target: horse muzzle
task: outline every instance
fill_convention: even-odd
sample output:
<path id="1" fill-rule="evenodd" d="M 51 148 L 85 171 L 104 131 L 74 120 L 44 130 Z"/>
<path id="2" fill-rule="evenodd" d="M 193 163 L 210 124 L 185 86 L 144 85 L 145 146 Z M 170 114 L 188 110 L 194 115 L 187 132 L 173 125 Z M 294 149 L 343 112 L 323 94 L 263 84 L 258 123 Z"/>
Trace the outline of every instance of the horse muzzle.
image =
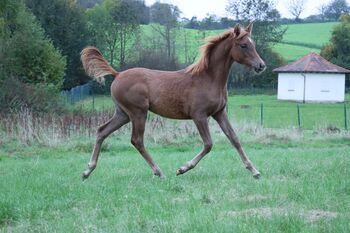
<path id="1" fill-rule="evenodd" d="M 259 63 L 258 65 L 254 66 L 254 71 L 257 73 L 262 73 L 266 68 L 266 67 L 265 63 Z"/>

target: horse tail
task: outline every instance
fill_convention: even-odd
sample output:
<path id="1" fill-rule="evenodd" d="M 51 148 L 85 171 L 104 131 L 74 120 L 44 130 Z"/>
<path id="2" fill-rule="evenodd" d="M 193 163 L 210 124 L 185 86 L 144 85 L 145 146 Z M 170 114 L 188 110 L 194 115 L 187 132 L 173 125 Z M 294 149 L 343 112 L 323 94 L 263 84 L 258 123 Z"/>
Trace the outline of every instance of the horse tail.
<path id="1" fill-rule="evenodd" d="M 99 81 L 104 80 L 103 76 L 110 75 L 117 76 L 118 72 L 112 68 L 112 67 L 103 56 L 99 50 L 95 47 L 90 46 L 83 49 L 81 53 L 81 59 L 84 69 L 88 76 L 89 76 Z"/>

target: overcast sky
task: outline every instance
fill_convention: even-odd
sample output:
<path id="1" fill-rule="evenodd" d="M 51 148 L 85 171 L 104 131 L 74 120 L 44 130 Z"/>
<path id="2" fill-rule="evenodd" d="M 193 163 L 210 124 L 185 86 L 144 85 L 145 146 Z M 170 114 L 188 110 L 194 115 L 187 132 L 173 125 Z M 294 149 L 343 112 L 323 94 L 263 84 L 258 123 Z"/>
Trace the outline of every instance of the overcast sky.
<path id="1" fill-rule="evenodd" d="M 179 6 L 177 7 L 183 12 L 182 17 L 191 18 L 192 16 L 196 16 L 200 19 L 205 18 L 207 13 L 213 13 L 221 17 L 225 16 L 229 16 L 225 9 L 228 4 L 229 0 L 160 0 L 158 1 L 164 3 L 168 3 Z M 304 11 L 301 16 L 303 18 L 308 16 L 312 14 L 317 14 L 319 5 L 326 3 L 326 4 L 332 0 L 306 0 L 306 7 Z M 281 13 L 282 17 L 292 18 L 291 14 L 288 11 L 288 2 L 291 0 L 275 0 L 277 9 Z M 157 0 L 145 0 L 146 4 L 150 5 L 157 1 Z M 346 1 L 350 4 L 350 0 Z"/>

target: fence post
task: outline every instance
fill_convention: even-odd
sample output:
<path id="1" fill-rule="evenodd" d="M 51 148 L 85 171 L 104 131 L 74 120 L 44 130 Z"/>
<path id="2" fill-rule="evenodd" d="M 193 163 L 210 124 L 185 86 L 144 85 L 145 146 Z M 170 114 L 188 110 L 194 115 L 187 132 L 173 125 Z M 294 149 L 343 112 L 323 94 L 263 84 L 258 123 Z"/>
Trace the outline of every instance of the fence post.
<path id="1" fill-rule="evenodd" d="M 93 93 L 92 96 L 92 111 L 95 111 L 95 97 Z"/>
<path id="2" fill-rule="evenodd" d="M 299 104 L 297 104 L 297 108 L 298 120 L 298 127 L 301 128 L 301 119 L 300 112 L 300 108 Z"/>
<path id="3" fill-rule="evenodd" d="M 344 105 L 344 116 L 345 130 L 348 130 L 347 117 L 347 107 L 345 102 Z"/>
<path id="4" fill-rule="evenodd" d="M 263 120 L 264 116 L 263 107 L 263 103 L 262 102 L 260 108 L 261 106 L 261 111 L 260 118 L 261 126 L 263 126 L 264 121 Z"/>

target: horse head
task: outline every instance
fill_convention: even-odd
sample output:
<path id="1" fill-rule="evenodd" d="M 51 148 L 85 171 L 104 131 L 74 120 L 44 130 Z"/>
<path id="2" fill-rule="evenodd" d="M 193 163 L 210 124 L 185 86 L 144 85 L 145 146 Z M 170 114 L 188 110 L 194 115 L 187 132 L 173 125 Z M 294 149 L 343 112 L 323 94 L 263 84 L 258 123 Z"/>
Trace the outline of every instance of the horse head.
<path id="1" fill-rule="evenodd" d="M 256 50 L 255 42 L 251 38 L 253 26 L 252 22 L 245 28 L 243 28 L 237 23 L 233 30 L 234 37 L 234 41 L 233 45 L 231 49 L 231 55 L 234 61 L 241 64 L 245 65 L 255 70 L 255 72 L 260 73 L 264 71 L 266 67 L 265 63 L 258 54 Z"/>

